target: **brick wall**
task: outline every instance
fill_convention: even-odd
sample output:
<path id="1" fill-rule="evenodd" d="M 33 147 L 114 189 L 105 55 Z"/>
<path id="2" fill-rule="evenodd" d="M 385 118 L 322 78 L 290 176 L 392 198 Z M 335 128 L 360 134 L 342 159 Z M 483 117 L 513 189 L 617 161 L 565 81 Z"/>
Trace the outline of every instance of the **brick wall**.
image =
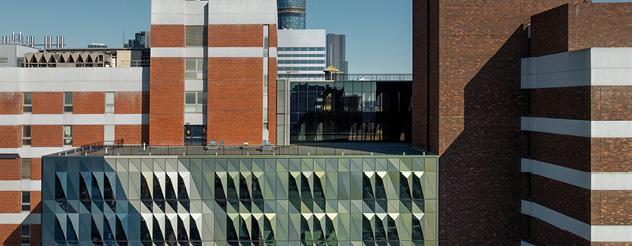
<path id="1" fill-rule="evenodd" d="M 117 92 L 115 95 L 115 114 L 145 114 L 149 113 L 149 98 L 148 93 L 144 92 Z"/>
<path id="2" fill-rule="evenodd" d="M 262 87 L 263 83 L 262 58 L 208 58 L 208 71 L 219 71 L 217 72 L 209 72 L 208 79 L 208 139 L 231 145 L 243 144 L 245 142 L 252 144 L 260 144 L 262 139 L 263 119 L 262 103 L 263 97 Z"/>
<path id="3" fill-rule="evenodd" d="M 185 25 L 151 25 L 151 43 L 152 47 L 185 47 Z"/>
<path id="4" fill-rule="evenodd" d="M 440 244 L 452 245 L 467 244 L 511 245 L 519 241 L 520 201 L 520 175 L 519 162 L 521 155 L 520 117 L 527 110 L 524 96 L 520 89 L 520 62 L 527 33 L 523 27 L 531 15 L 556 7 L 567 2 L 562 0 L 530 1 L 413 1 L 414 56 L 413 107 L 413 143 L 440 155 L 440 187 L 439 222 Z"/>
<path id="5" fill-rule="evenodd" d="M 17 158 L 18 159 L 0 159 L 0 180 L 20 180 L 21 178 L 21 159 Z"/>
<path id="6" fill-rule="evenodd" d="M 0 242 L 4 245 L 19 245 L 20 241 L 20 232 L 19 234 L 20 225 L 8 224 L 0 224 Z"/>
<path id="7" fill-rule="evenodd" d="M 125 144 L 137 144 L 148 143 L 148 125 L 116 125 L 115 128 L 115 139 L 123 139 Z"/>
<path id="8" fill-rule="evenodd" d="M 32 112 L 34 114 L 64 114 L 63 103 L 64 93 L 50 92 L 33 92 L 32 95 L 32 107 L 33 105 Z"/>
<path id="9" fill-rule="evenodd" d="M 0 148 L 17 148 L 21 146 L 22 145 L 21 140 L 22 142 L 22 130 L 21 126 L 0 126 Z"/>
<path id="10" fill-rule="evenodd" d="M 22 112 L 22 104 L 23 100 L 22 97 L 22 93 L 14 92 L 0 92 L 0 115 L 7 114 L 21 114 Z"/>
<path id="11" fill-rule="evenodd" d="M 0 191 L 0 197 L 2 197 L 2 199 L 0 199 L 0 211 L 3 213 L 20 213 L 21 211 L 21 192 L 19 191 Z"/>
<path id="12" fill-rule="evenodd" d="M 31 161 L 31 180 L 41 180 L 41 171 L 42 167 L 41 162 L 42 162 L 41 158 L 32 158 Z"/>
<path id="13" fill-rule="evenodd" d="M 31 147 L 63 147 L 63 126 L 55 125 L 32 125 L 32 140 Z"/>
<path id="14" fill-rule="evenodd" d="M 149 140 L 151 145 L 184 145 L 184 58 L 152 58 L 151 64 L 150 103 L 150 119 Z"/>
<path id="15" fill-rule="evenodd" d="M 104 139 L 104 125 L 76 125 L 72 127 L 73 141 L 73 146 L 77 147 L 85 145 L 94 144 L 92 143 L 102 142 Z"/>
<path id="16" fill-rule="evenodd" d="M 102 92 L 74 92 L 73 95 L 73 114 L 103 114 L 104 112 L 105 94 Z"/>
<path id="17" fill-rule="evenodd" d="M 253 24 L 245 24 L 241 25 L 208 25 L 208 47 L 262 47 L 263 41 L 263 25 Z"/>

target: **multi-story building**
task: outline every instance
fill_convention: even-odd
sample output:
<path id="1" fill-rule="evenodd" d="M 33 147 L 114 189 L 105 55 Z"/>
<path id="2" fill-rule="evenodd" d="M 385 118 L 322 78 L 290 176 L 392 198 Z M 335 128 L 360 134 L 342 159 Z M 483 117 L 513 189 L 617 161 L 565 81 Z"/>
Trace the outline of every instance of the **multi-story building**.
<path id="1" fill-rule="evenodd" d="M 314 80 L 325 80 L 326 50 L 326 35 L 325 30 L 317 29 L 311 30 L 302 30 L 284 29 L 278 31 L 278 74 L 279 78 Z"/>
<path id="2" fill-rule="evenodd" d="M 135 32 L 134 39 L 127 40 L 129 42 L 123 46 L 126 48 L 130 48 L 139 49 L 150 48 L 150 32 L 148 31 L 144 31 L 136 33 Z"/>
<path id="3" fill-rule="evenodd" d="M 21 45 L 13 44 L 0 44 L 0 67 L 20 67 L 24 65 L 24 54 L 31 52 L 37 52 L 37 49 L 30 47 Z"/>
<path id="4" fill-rule="evenodd" d="M 339 70 L 343 73 L 348 73 L 348 63 L 346 55 L 346 35 L 340 34 L 327 34 L 326 42 L 327 48 L 327 66 L 333 66 Z"/>
<path id="5" fill-rule="evenodd" d="M 627 47 L 632 46 L 632 26 L 632 5 L 628 3 L 593 3 L 586 1 L 551 0 L 547 1 L 461 1 L 455 2 L 413 1 L 414 24 L 413 143 L 440 155 L 439 244 L 510 245 L 522 241 L 523 245 L 608 245 L 632 243 L 631 189 L 629 143 L 631 105 L 629 90 L 630 55 Z"/>
<path id="6" fill-rule="evenodd" d="M 236 0 L 194 1 L 152 0 L 152 45 L 150 67 L 110 67 L 0 68 L 0 204 L 0 240 L 5 244 L 183 244 L 206 245 L 250 244 L 423 245 L 447 244 L 600 245 L 632 242 L 629 205 L 630 197 L 629 116 L 630 39 L 624 34 L 632 33 L 631 26 L 611 23 L 632 23 L 632 4 L 567 3 L 563 1 L 442 3 L 431 1 L 414 1 L 415 71 L 412 85 L 409 77 L 339 75 L 337 80 L 309 81 L 277 78 L 277 3 L 273 0 Z"/>
<path id="7" fill-rule="evenodd" d="M 306 29 L 306 14 L 307 0 L 277 0 L 278 10 L 278 17 L 279 29 Z"/>

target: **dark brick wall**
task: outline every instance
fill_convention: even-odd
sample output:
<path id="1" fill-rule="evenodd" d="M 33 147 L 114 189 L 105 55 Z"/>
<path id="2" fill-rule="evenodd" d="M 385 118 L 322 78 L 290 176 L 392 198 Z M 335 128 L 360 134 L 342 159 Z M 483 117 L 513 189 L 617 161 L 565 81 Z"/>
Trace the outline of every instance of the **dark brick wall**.
<path id="1" fill-rule="evenodd" d="M 528 111 L 526 98 L 520 89 L 520 60 L 522 56 L 527 33 L 524 26 L 531 15 L 559 6 L 567 1 L 552 1 L 433 0 L 427 1 L 414 1 L 414 31 L 413 134 L 413 143 L 440 155 L 440 244 L 501 245 L 515 244 L 519 238 L 520 207 L 520 171 L 519 167 L 521 152 L 520 116 Z"/>
<path id="2" fill-rule="evenodd" d="M 585 239 L 575 235 L 569 232 L 558 228 L 540 220 L 535 218 L 530 218 L 530 235 L 529 242 L 535 245 L 584 245 L 588 246 L 591 245 L 589 241 Z"/>
<path id="3" fill-rule="evenodd" d="M 531 201 L 581 221 L 588 224 L 591 224 L 591 191 L 586 189 L 564 183 L 536 175 L 532 175 L 531 182 Z"/>

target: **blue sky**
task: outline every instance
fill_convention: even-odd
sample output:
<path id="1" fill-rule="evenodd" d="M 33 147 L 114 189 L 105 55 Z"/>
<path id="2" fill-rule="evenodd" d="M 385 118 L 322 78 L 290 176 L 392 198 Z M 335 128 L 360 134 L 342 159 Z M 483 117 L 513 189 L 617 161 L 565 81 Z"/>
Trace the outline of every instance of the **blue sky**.
<path id="1" fill-rule="evenodd" d="M 308 28 L 326 28 L 328 32 L 347 34 L 347 55 L 349 60 L 351 73 L 410 73 L 412 69 L 412 58 L 411 54 L 412 44 L 412 14 L 411 10 L 412 0 L 308 0 Z M 106 43 L 111 47 L 121 47 L 125 37 L 130 38 L 135 32 L 148 29 L 150 21 L 150 0 L 30 0 L 26 1 L 8 0 L 3 3 L 3 14 L 0 18 L 0 35 L 8 35 L 14 31 L 36 36 L 36 41 L 42 42 L 43 35 L 48 34 L 56 35 L 62 33 L 70 47 L 85 47 L 92 42 Z M 611 0 L 608 2 L 622 2 L 631 0 Z"/>

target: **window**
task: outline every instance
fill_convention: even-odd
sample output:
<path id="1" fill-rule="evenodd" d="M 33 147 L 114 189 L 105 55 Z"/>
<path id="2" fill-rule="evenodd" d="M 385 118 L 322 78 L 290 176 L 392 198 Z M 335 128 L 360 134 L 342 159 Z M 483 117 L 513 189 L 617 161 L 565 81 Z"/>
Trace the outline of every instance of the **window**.
<path id="1" fill-rule="evenodd" d="M 186 79 L 203 79 L 203 74 L 204 68 L 203 59 L 199 58 L 190 58 L 186 59 L 186 64 L 185 73 Z"/>
<path id="2" fill-rule="evenodd" d="M 27 146 L 31 145 L 31 126 L 29 125 L 24 125 L 22 128 L 23 133 L 22 136 L 22 145 L 27 145 Z"/>
<path id="3" fill-rule="evenodd" d="M 115 111 L 115 97 L 114 92 L 106 92 L 105 97 L 105 113 L 114 113 Z"/>
<path id="4" fill-rule="evenodd" d="M 206 43 L 205 33 L 206 29 L 205 26 L 186 26 L 186 46 L 189 47 L 199 47 L 206 46 L 207 41 Z"/>
<path id="5" fill-rule="evenodd" d="M 31 175 L 30 174 L 31 159 L 25 158 L 23 158 L 22 161 L 22 165 L 21 169 L 22 175 L 22 179 L 30 179 Z"/>
<path id="6" fill-rule="evenodd" d="M 0 57 L 0 64 L 8 64 L 8 57 Z"/>
<path id="7" fill-rule="evenodd" d="M 64 126 L 63 130 L 64 144 L 65 145 L 72 145 L 73 142 L 72 137 L 72 126 Z"/>
<path id="8" fill-rule="evenodd" d="M 23 111 L 24 113 L 28 113 L 32 112 L 32 93 L 30 92 L 27 92 L 23 93 Z"/>
<path id="9" fill-rule="evenodd" d="M 202 113 L 204 112 L 204 108 L 207 102 L 206 101 L 206 92 L 186 92 L 185 95 L 185 113 Z"/>
<path id="10" fill-rule="evenodd" d="M 73 93 L 71 92 L 65 92 L 64 95 L 64 112 L 68 112 L 72 113 L 73 111 Z"/>
<path id="11" fill-rule="evenodd" d="M 22 198 L 21 205 L 21 210 L 24 211 L 30 211 L 30 192 L 28 191 L 22 191 L 21 194 L 21 200 Z"/>
<path id="12" fill-rule="evenodd" d="M 26 224 L 22 225 L 21 226 L 21 234 L 20 232 L 21 238 L 21 244 L 30 244 L 30 239 L 31 235 L 30 230 L 30 225 Z"/>

